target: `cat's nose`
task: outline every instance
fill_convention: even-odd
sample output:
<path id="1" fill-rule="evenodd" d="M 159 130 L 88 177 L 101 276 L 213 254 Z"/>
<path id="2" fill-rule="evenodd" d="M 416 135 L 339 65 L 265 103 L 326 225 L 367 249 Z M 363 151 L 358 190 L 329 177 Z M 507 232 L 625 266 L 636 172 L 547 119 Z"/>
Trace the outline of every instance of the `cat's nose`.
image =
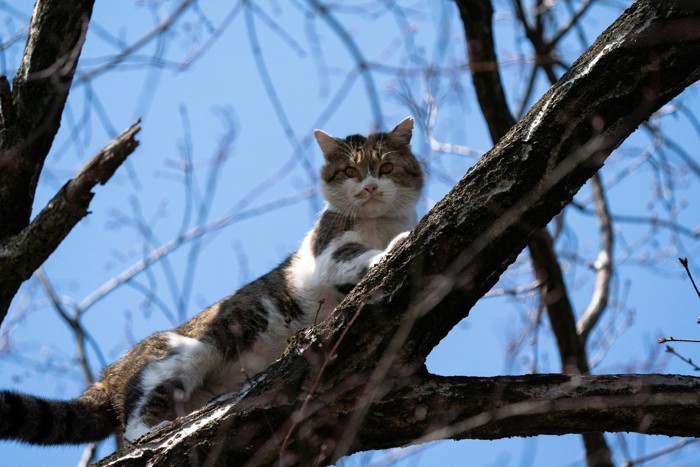
<path id="1" fill-rule="evenodd" d="M 364 186 L 364 190 L 369 191 L 367 192 L 372 193 L 374 192 L 378 189 L 378 185 L 375 183 L 370 183 Z"/>

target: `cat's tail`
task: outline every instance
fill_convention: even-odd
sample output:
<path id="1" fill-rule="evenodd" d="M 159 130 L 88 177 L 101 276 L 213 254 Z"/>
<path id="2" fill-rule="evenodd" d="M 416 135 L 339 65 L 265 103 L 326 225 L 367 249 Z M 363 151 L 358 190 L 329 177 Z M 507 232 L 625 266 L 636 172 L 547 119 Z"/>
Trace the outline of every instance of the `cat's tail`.
<path id="1" fill-rule="evenodd" d="M 0 391 L 0 439 L 11 439 L 39 445 L 64 444 L 76 444 L 102 440 L 116 431 L 117 417 L 107 394 L 99 382 L 86 390 L 79 398 L 67 401 L 51 400 L 9 391 Z"/>

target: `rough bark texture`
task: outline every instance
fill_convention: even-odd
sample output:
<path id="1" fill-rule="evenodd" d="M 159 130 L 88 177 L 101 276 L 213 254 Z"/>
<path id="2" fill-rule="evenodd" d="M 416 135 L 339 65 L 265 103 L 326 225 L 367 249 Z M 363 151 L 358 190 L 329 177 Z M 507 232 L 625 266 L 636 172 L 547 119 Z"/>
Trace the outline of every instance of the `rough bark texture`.
<path id="1" fill-rule="evenodd" d="M 137 145 L 135 137 L 140 128 L 137 122 L 96 155 L 75 178 L 68 182 L 30 224 L 30 215 L 39 176 L 58 129 L 89 22 L 93 4 L 93 0 L 39 0 L 35 6 L 22 61 L 14 80 L 12 90 L 6 77 L 0 77 L 0 324 L 4 319 L 12 299 L 19 288 L 58 246 L 78 221 L 88 214 L 88 207 L 92 196 L 91 190 L 97 183 L 104 184 Z"/>
<path id="2" fill-rule="evenodd" d="M 494 41 L 492 24 L 493 8 L 490 0 L 456 0 L 464 27 L 471 73 L 478 101 L 494 143 L 500 140 L 516 123 L 509 109 L 500 76 Z M 533 268 L 540 287 L 540 301 L 545 308 L 554 334 L 559 352 L 563 373 L 586 374 L 590 373 L 586 351 L 585 340 L 577 334 L 575 314 L 571 303 L 561 267 L 554 249 L 553 240 L 546 227 L 541 229 L 533 235 L 528 245 Z M 612 456 L 603 435 L 599 433 L 583 433 L 583 439 L 587 454 L 587 465 L 612 466 Z M 541 31 L 528 31 L 528 38 L 535 38 L 533 48 L 539 53 L 544 50 Z M 523 23 L 523 27 L 527 29 L 527 24 Z"/>
<path id="3" fill-rule="evenodd" d="M 251 381 L 236 395 L 225 396 L 217 403 L 142 438 L 139 442 L 102 461 L 100 465 L 190 465 L 194 460 L 206 464 L 327 463 L 358 450 L 436 438 L 527 436 L 543 433 L 577 433 L 589 431 L 635 431 L 698 436 L 697 414 L 700 407 L 696 378 L 675 376 L 537 376 L 513 378 L 440 378 L 426 374 L 423 363 L 428 353 L 491 287 L 537 231 L 549 222 L 603 163 L 608 154 L 642 122 L 700 76 L 700 19 L 697 8 L 681 8 L 677 2 L 642 0 L 625 12 L 506 136 L 495 146 L 418 225 L 407 241 L 355 288 L 329 320 L 296 336 L 284 357 Z M 451 425 L 444 428 L 444 406 L 432 401 L 444 397 L 459 408 L 477 394 L 488 399 L 486 416 L 483 405 L 448 416 Z M 420 426 L 404 438 L 398 427 L 407 418 Z M 427 395 L 425 412 L 414 403 L 422 390 Z M 483 423 L 468 422 L 482 416 Z"/>
<path id="4" fill-rule="evenodd" d="M 487 378 L 465 377 L 440 377 L 431 375 L 418 385 L 390 393 L 372 407 L 366 419 L 358 444 L 364 447 L 381 448 L 439 439 L 496 439 L 514 436 L 535 436 L 541 434 L 562 434 L 595 431 L 628 431 L 672 435 L 700 434 L 700 422 L 689 418 L 700 406 L 700 395 L 695 393 L 700 382 L 698 378 L 669 375 L 627 375 L 583 376 L 539 375 Z M 414 414 L 404 419 L 394 417 L 395 413 Z"/>
<path id="5" fill-rule="evenodd" d="M 473 82 L 480 107 L 489 128 L 493 143 L 498 142 L 516 123 L 508 107 L 498 68 L 492 30 L 492 20 L 493 10 L 490 0 L 456 0 L 464 26 L 467 42 Z M 588 373 L 589 369 L 584 344 L 577 334 L 575 316 L 550 234 L 544 227 L 533 235 L 528 245 L 536 276 L 541 288 L 541 300 L 546 308 L 558 346 L 564 373 Z"/>
<path id="6" fill-rule="evenodd" d="M 78 222 L 89 213 L 88 208 L 93 196 L 92 189 L 98 184 L 105 184 L 121 164 L 138 146 L 135 136 L 141 129 L 137 121 L 92 158 L 78 174 L 61 188 L 42 211 L 34 218 L 32 222 L 16 235 L 0 240 L 0 323 L 5 315 L 12 299 L 22 283 L 30 277 L 34 272 L 53 252 Z"/>
<path id="7" fill-rule="evenodd" d="M 28 225 L 36 187 L 44 162 L 60 124 L 60 120 L 69 91 L 92 11 L 94 0 L 44 0 L 36 2 L 22 61 L 14 79 L 11 94 L 11 105 L 3 105 L 2 127 L 0 131 L 0 239 L 18 233 Z M 5 96 L 8 91 L 5 85 Z"/>
<path id="8" fill-rule="evenodd" d="M 348 453 L 370 449 L 383 449 L 443 439 L 496 439 L 516 436 L 557 435 L 595 431 L 613 431 L 700 437 L 700 378 L 671 375 L 615 375 L 593 376 L 539 375 L 488 378 L 424 376 L 414 376 L 409 384 L 391 391 L 369 407 L 357 437 L 349 447 Z M 216 461 L 223 465 L 263 464 L 279 462 L 279 448 L 300 410 L 297 402 L 273 390 L 260 398 L 245 397 L 247 401 L 232 409 L 231 400 L 225 400 L 150 434 L 135 446 L 100 461 L 98 465 L 123 466 L 166 465 L 212 465 Z M 327 462 L 326 456 L 332 453 L 342 430 L 337 429 L 353 418 L 354 403 L 352 390 L 309 407 L 308 418 L 299 418 L 298 437 L 287 445 L 281 464 Z"/>

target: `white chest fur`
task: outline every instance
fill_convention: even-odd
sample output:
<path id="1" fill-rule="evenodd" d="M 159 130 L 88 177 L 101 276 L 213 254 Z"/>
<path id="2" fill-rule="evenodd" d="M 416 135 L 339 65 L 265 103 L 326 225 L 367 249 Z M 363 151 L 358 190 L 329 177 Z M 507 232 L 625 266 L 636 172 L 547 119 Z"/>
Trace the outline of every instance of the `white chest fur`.
<path id="1" fill-rule="evenodd" d="M 308 233 L 287 271 L 287 279 L 305 313 L 304 326 L 310 325 L 316 320 L 324 319 L 339 303 L 343 296 L 338 287 L 358 283 L 370 266 L 376 263 L 386 251 L 389 244 L 396 236 L 413 228 L 416 221 L 415 212 L 399 217 L 361 218 L 355 220 L 352 230 L 345 231 L 329 242 L 325 249 L 316 256 L 313 252 L 314 229 Z M 338 259 L 335 252 L 350 244 L 360 244 L 364 249 L 359 249 L 357 255 L 350 259 L 346 258 Z"/>

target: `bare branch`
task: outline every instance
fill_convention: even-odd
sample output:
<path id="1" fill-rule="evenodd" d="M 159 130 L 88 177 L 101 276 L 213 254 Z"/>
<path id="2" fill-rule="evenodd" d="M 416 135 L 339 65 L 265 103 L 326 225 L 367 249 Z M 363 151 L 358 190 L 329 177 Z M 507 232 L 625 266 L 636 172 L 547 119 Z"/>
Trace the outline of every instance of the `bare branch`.
<path id="1" fill-rule="evenodd" d="M 42 268 L 37 269 L 37 275 L 54 308 L 63 320 L 71 329 L 74 334 L 78 359 L 86 387 L 95 382 L 91 367 L 87 358 L 85 346 L 86 334 L 84 329 L 79 319 L 80 315 L 76 312 L 76 316 L 72 317 L 68 314 L 51 284 L 45 274 Z"/>
<path id="2" fill-rule="evenodd" d="M 113 292 L 121 285 L 129 281 L 158 261 L 164 258 L 173 251 L 203 235 L 249 218 L 294 204 L 308 199 L 316 194 L 315 189 L 307 189 L 288 197 L 266 203 L 246 209 L 242 209 L 204 225 L 195 226 L 176 238 L 155 247 L 144 255 L 142 259 L 136 262 L 89 294 L 79 302 L 78 308 L 82 311 L 87 309 Z"/>
<path id="3" fill-rule="evenodd" d="M 630 460 L 626 460 L 623 465 L 625 467 L 629 467 L 641 465 L 649 461 L 655 460 L 663 456 L 671 454 L 680 450 L 685 447 L 698 443 L 700 439 L 696 438 L 684 438 L 669 446 L 657 450 Z"/>
<path id="4" fill-rule="evenodd" d="M 172 13 L 155 28 L 147 33 L 147 34 L 123 50 L 115 57 L 106 64 L 88 72 L 82 73 L 78 76 L 82 82 L 93 78 L 98 74 L 103 73 L 112 69 L 156 38 L 172 27 L 177 21 L 187 10 L 192 4 L 194 0 L 182 0 Z"/>
<path id="5" fill-rule="evenodd" d="M 596 0 L 585 0 L 578 10 L 575 11 L 568 22 L 557 31 L 553 35 L 549 40 L 549 43 L 554 46 L 558 43 L 560 39 L 566 35 L 573 27 L 577 25 L 580 19 L 594 2 Z"/>
<path id="6" fill-rule="evenodd" d="M 12 112 L 3 116 L 4 124 L 3 131 L 0 135 L 0 219 L 0 239 L 17 234 L 28 225 L 37 183 L 45 160 L 60 124 L 61 117 L 87 30 L 87 26 L 92 12 L 93 0 L 43 0 L 36 3 L 23 56 L 13 83 L 11 108 L 3 101 L 3 112 Z"/>
<path id="7" fill-rule="evenodd" d="M 446 377 L 427 375 L 389 393 L 381 401 L 372 404 L 363 423 L 360 436 L 349 452 L 416 444 L 441 439 L 493 439 L 541 434 L 562 434 L 604 430 L 656 434 L 694 436 L 700 434 L 700 421 L 696 415 L 700 402 L 700 378 L 671 375 L 615 375 L 593 376 L 536 375 L 492 378 L 466 377 Z M 264 419 L 275 425 L 290 426 L 295 403 L 285 399 L 270 399 L 273 393 L 236 405 L 237 396 L 231 396 L 185 418 L 177 419 L 169 429 L 176 428 L 184 436 L 174 437 L 167 428 L 155 430 L 141 439 L 138 445 L 131 446 L 100 461 L 100 466 L 184 465 L 192 458 L 216 460 L 208 457 L 204 440 L 215 441 L 219 456 L 230 464 L 243 465 L 253 453 L 261 463 L 277 458 L 264 448 L 275 444 L 276 434 L 265 430 L 260 451 L 250 452 L 251 434 L 259 431 Z M 299 421 L 306 426 L 315 425 L 318 419 L 332 413 L 335 422 L 342 424 L 351 415 L 354 405 L 345 398 L 339 397 L 315 404 L 315 410 Z M 269 408 L 271 400 L 277 401 L 274 411 Z M 312 427 L 307 433 L 315 433 Z"/>
<path id="8" fill-rule="evenodd" d="M 686 258 L 678 258 L 681 263 L 683 266 L 699 298 L 700 298 L 700 291 L 697 286 L 695 282 L 691 272 L 688 265 L 688 259 Z"/>
<path id="9" fill-rule="evenodd" d="M 679 353 L 674 348 L 669 345 L 666 345 L 666 352 L 670 353 L 674 355 L 689 365 L 696 371 L 700 371 L 700 367 L 692 361 L 692 359 L 685 357 Z M 663 343 L 669 341 L 684 341 L 681 339 L 675 339 L 671 337 L 667 339 L 663 338 L 659 339 L 659 343 Z"/>
<path id="10" fill-rule="evenodd" d="M 331 13 L 326 5 L 322 4 L 317 0 L 308 0 L 309 4 L 320 17 L 331 29 L 337 35 L 352 57 L 359 72 L 363 78 L 370 106 L 374 119 L 374 124 L 377 130 L 383 128 L 383 114 L 381 110 L 381 105 L 376 84 L 368 66 L 368 63 L 353 37 Z"/>
<path id="11" fill-rule="evenodd" d="M 658 343 L 675 342 L 699 343 L 700 343 L 700 339 L 675 338 L 671 336 L 667 337 L 663 337 L 658 339 Z"/>
<path id="12" fill-rule="evenodd" d="M 590 333 L 606 309 L 609 299 L 610 285 L 613 274 L 613 246 L 614 238 L 611 218 L 600 175 L 596 173 L 590 181 L 601 232 L 601 242 L 599 254 L 595 264 L 596 276 L 595 288 L 590 303 L 577 324 L 577 332 L 582 342 L 586 343 Z"/>
<path id="13" fill-rule="evenodd" d="M 20 286 L 46 259 L 58 246 L 78 222 L 88 214 L 89 203 L 94 195 L 91 190 L 98 184 L 105 184 L 120 165 L 138 146 L 135 136 L 141 129 L 137 121 L 91 159 L 75 177 L 62 187 L 47 205 L 26 228 L 17 235 L 6 240 L 0 245 L 0 318 L 4 319 L 11 300 Z"/>

